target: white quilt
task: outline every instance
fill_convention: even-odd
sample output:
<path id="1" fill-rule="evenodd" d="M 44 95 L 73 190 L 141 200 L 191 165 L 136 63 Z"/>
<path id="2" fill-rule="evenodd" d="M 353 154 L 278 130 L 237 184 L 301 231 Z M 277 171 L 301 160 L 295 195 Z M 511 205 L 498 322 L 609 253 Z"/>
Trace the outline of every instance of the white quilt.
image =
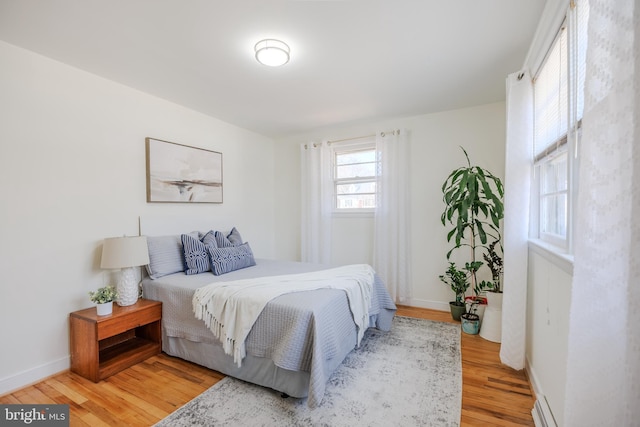
<path id="1" fill-rule="evenodd" d="M 369 323 L 369 310 L 374 279 L 374 271 L 371 266 L 364 264 L 356 264 L 308 273 L 274 276 L 213 283 L 197 289 L 193 297 L 193 308 L 196 318 L 204 321 L 207 326 L 221 342 L 225 352 L 234 357 L 234 362 L 240 367 L 243 359 L 246 355 L 245 340 L 259 315 L 270 300 L 287 293 L 313 290 L 323 288 L 340 289 L 345 291 L 358 333 L 357 344 L 359 344 Z"/>

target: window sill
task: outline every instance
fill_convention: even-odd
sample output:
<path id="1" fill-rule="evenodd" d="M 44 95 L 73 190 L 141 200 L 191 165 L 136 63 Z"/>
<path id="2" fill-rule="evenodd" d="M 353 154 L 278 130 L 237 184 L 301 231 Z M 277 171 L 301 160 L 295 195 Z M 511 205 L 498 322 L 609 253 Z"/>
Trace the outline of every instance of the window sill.
<path id="1" fill-rule="evenodd" d="M 567 273 L 573 276 L 573 267 L 574 259 L 573 255 L 566 252 L 566 251 L 544 241 L 539 239 L 529 239 L 529 249 L 546 259 Z"/>
<path id="2" fill-rule="evenodd" d="M 332 211 L 332 218 L 374 218 L 375 210 L 354 210 L 352 211 Z"/>

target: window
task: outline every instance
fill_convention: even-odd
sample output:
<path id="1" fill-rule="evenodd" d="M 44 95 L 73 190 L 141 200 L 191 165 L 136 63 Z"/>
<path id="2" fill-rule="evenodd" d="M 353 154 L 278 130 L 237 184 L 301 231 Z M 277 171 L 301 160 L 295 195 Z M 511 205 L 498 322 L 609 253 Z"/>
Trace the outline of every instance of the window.
<path id="1" fill-rule="evenodd" d="M 378 165 L 377 153 L 375 147 L 375 141 L 371 140 L 363 143 L 353 144 L 342 144 L 332 147 L 333 160 L 334 202 L 335 211 L 345 212 L 354 211 L 359 212 L 373 210 L 376 205 L 376 184 Z"/>
<path id="2" fill-rule="evenodd" d="M 573 4 L 534 81 L 534 153 L 535 188 L 533 217 L 537 226 L 537 237 L 566 251 L 571 251 L 571 236 L 573 199 L 577 188 L 577 177 L 573 175 L 577 169 L 580 130 L 583 110 L 585 57 L 587 37 L 586 33 L 588 13 L 588 2 L 581 2 L 579 11 Z"/>

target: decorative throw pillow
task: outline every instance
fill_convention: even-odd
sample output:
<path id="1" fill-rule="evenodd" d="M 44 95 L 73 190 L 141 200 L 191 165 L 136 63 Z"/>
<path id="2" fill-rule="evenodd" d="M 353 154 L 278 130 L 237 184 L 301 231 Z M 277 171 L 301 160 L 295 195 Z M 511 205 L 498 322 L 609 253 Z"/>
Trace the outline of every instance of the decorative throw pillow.
<path id="1" fill-rule="evenodd" d="M 218 248 L 223 248 L 227 247 L 238 246 L 242 244 L 242 239 L 240 234 L 235 227 L 234 227 L 226 237 L 222 232 L 216 231 L 215 234 L 215 238 Z"/>
<path id="2" fill-rule="evenodd" d="M 171 274 L 184 271 L 185 267 L 183 249 L 180 235 L 168 235 L 166 236 L 147 236 L 147 243 L 150 263 L 146 266 L 148 274 L 151 279 L 156 279 Z M 197 238 L 199 232 L 192 232 L 187 234 Z"/>
<path id="3" fill-rule="evenodd" d="M 243 245 L 218 248 L 207 247 L 210 257 L 211 269 L 214 275 L 220 275 L 244 268 L 256 265 L 252 251 L 248 243 L 241 244 Z"/>
<path id="4" fill-rule="evenodd" d="M 227 237 L 228 241 L 234 246 L 237 246 L 242 245 L 243 242 L 240 234 L 237 229 L 234 226 L 231 231 Z"/>
<path id="5" fill-rule="evenodd" d="M 207 248 L 217 248 L 213 230 L 203 236 L 202 241 L 190 235 L 181 235 L 186 269 L 184 270 L 187 275 L 199 274 L 204 272 L 211 271 L 210 262 Z"/>

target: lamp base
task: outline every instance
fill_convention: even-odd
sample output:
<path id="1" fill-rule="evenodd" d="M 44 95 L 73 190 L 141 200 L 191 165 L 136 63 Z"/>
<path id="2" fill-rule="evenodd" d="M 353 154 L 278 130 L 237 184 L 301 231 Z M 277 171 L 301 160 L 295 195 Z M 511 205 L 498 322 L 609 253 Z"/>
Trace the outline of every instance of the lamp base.
<path id="1" fill-rule="evenodd" d="M 135 304 L 138 299 L 138 285 L 134 267 L 130 267 L 121 270 L 120 277 L 117 286 L 118 298 L 116 303 L 120 306 L 127 306 Z"/>

